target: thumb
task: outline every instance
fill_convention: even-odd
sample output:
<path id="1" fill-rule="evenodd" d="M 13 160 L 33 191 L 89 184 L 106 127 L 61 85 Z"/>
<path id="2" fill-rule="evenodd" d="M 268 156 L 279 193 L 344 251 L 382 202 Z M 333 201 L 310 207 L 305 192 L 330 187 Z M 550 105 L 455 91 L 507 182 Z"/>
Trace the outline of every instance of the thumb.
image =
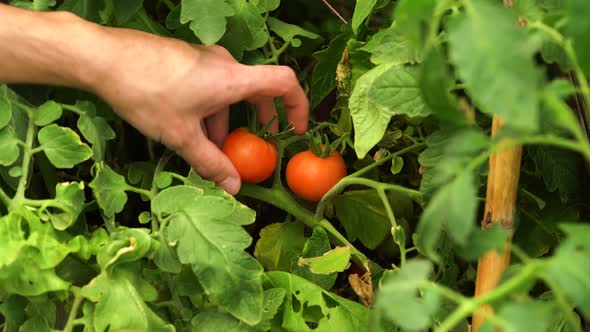
<path id="1" fill-rule="evenodd" d="M 189 143 L 183 146 L 178 152 L 191 166 L 199 175 L 206 179 L 213 181 L 231 195 L 235 195 L 239 190 L 241 186 L 241 182 L 239 174 L 229 159 L 214 143 L 207 139 L 203 133 L 199 131 L 196 135 L 195 139 L 189 141 Z"/>

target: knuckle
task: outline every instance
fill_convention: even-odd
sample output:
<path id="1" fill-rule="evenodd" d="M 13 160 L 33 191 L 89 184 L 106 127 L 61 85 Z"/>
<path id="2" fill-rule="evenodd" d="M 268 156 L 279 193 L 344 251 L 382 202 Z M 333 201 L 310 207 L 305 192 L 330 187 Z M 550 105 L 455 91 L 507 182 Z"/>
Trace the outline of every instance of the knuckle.
<path id="1" fill-rule="evenodd" d="M 285 80 L 283 81 L 293 84 L 291 83 L 297 82 L 297 77 L 295 71 L 291 68 L 286 66 L 283 66 L 279 67 L 280 71 L 279 74 L 282 80 Z"/>
<path id="2" fill-rule="evenodd" d="M 171 130 L 163 129 L 161 135 L 161 142 L 173 150 L 180 153 L 185 149 L 191 144 L 193 143 L 193 138 L 187 133 L 190 132 L 186 129 L 186 125 L 181 123 L 177 123 L 177 125 L 173 127 L 176 130 Z"/>

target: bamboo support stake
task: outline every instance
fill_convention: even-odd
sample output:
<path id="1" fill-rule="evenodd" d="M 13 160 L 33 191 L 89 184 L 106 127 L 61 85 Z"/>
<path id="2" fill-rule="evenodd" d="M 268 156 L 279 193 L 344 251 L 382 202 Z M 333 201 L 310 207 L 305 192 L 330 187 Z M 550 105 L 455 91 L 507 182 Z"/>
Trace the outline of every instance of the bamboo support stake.
<path id="1" fill-rule="evenodd" d="M 492 155 L 489 161 L 489 171 L 487 185 L 485 210 L 482 222 L 482 229 L 499 222 L 504 228 L 512 230 L 514 222 L 515 208 L 519 180 L 522 152 L 522 146 L 516 146 L 504 150 Z M 509 238 L 502 253 L 491 251 L 485 254 L 479 259 L 476 282 L 475 296 L 480 296 L 489 292 L 496 287 L 502 274 L 510 263 L 510 248 L 511 238 Z M 483 322 L 483 313 L 493 314 L 492 307 L 487 306 L 481 308 L 473 315 L 471 331 L 476 332 Z M 495 116 L 492 125 L 492 136 L 497 135 L 504 121 Z"/>

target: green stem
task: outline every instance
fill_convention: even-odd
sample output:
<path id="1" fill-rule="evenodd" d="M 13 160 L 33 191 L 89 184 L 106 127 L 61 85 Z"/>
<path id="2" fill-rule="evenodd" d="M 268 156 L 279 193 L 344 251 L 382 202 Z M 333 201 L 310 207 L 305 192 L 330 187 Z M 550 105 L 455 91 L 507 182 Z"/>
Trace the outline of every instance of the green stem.
<path id="1" fill-rule="evenodd" d="M 378 167 L 396 157 L 420 148 L 424 147 L 425 143 L 417 143 L 394 153 L 390 154 L 371 164 L 343 178 L 333 187 L 328 191 L 320 201 L 316 209 L 316 217 L 321 218 L 328 202 L 348 186 L 354 184 L 363 185 L 377 189 L 383 188 L 381 189 L 391 190 L 404 193 L 421 204 L 421 193 L 418 191 L 393 184 L 383 183 L 359 177 L 373 169 Z"/>
<path id="2" fill-rule="evenodd" d="M 563 49 L 574 68 L 574 72 L 580 85 L 580 89 L 586 105 L 590 106 L 590 89 L 588 80 L 579 64 L 577 56 L 570 40 L 566 39 L 560 32 L 552 27 L 547 25 L 540 21 L 536 21 L 528 24 L 529 28 L 537 29 L 544 32 L 549 36 Z M 586 111 L 589 118 L 590 118 L 590 107 L 587 107 Z"/>
<path id="3" fill-rule="evenodd" d="M 313 214 L 298 204 L 284 189 L 275 187 L 267 188 L 246 183 L 243 182 L 239 195 L 242 195 L 266 202 L 275 206 L 287 212 L 308 226 L 313 228 L 319 223 L 315 221 Z"/>
<path id="4" fill-rule="evenodd" d="M 405 194 L 415 201 L 421 204 L 422 202 L 422 195 L 419 191 L 411 189 L 398 185 L 386 183 L 382 183 L 377 181 L 364 178 L 360 178 L 347 176 L 341 180 L 325 194 L 318 204 L 315 214 L 316 218 L 321 218 L 328 202 L 335 196 L 347 187 L 351 185 L 361 185 L 370 187 L 376 190 L 390 190 Z"/>
<path id="5" fill-rule="evenodd" d="M 73 293 L 74 291 L 75 297 L 68 318 L 66 325 L 64 328 L 63 332 L 69 332 L 73 331 L 74 325 L 74 321 L 76 320 L 76 316 L 78 312 L 81 303 L 82 303 L 83 299 L 82 295 L 80 293 L 79 289 L 76 287 L 72 287 Z"/>
<path id="6" fill-rule="evenodd" d="M 32 150 L 36 129 L 34 122 L 34 110 L 26 105 L 19 103 L 18 106 L 25 110 L 28 116 L 28 123 L 24 148 L 23 155 L 22 174 L 19 181 L 16 193 L 13 199 L 13 203 L 18 206 L 24 198 L 25 191 L 28 184 L 27 183 L 29 175 L 29 170 L 32 157 L 33 153 Z"/>
<path id="7" fill-rule="evenodd" d="M 79 108 L 73 105 L 65 104 L 60 104 L 63 109 L 70 111 L 78 115 L 84 115 L 87 113 L 85 112 Z"/>
<path id="8" fill-rule="evenodd" d="M 480 307 L 497 301 L 513 293 L 514 289 L 518 288 L 523 284 L 529 282 L 530 280 L 540 268 L 542 264 L 536 263 L 530 263 L 523 268 L 519 273 L 507 281 L 501 284 L 493 291 L 482 296 L 463 300 L 458 308 L 449 316 L 441 324 L 434 332 L 445 332 L 450 331 L 458 324 L 465 319 Z"/>
<path id="9" fill-rule="evenodd" d="M 0 200 L 2 203 L 7 209 L 7 210 L 11 210 L 12 208 L 12 200 L 0 186 Z"/>
<path id="10" fill-rule="evenodd" d="M 133 192 L 139 194 L 139 195 L 143 195 L 149 198 L 150 200 L 154 198 L 155 194 L 152 191 L 139 188 L 128 185 L 127 185 L 125 189 L 127 191 Z"/>
<path id="11" fill-rule="evenodd" d="M 281 187 L 266 188 L 255 185 L 244 183 L 239 193 L 241 195 L 263 201 L 279 208 L 294 216 L 298 220 L 302 222 L 307 226 L 311 228 L 315 227 L 319 225 L 323 228 L 342 244 L 351 248 L 352 253 L 360 259 L 362 263 L 369 262 L 368 258 L 345 238 L 328 220 L 322 218 L 318 220 L 315 218 L 314 214 L 302 207 Z"/>

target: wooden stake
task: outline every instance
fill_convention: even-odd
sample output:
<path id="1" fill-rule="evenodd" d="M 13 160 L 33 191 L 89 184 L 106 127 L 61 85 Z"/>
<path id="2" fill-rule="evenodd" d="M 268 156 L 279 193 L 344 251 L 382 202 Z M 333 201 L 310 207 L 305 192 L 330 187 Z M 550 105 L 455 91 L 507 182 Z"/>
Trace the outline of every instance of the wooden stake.
<path id="1" fill-rule="evenodd" d="M 497 223 L 501 223 L 504 228 L 512 230 L 514 222 L 515 208 L 519 180 L 522 152 L 522 146 L 516 146 L 496 153 L 489 159 L 489 172 L 487 185 L 485 211 L 482 223 L 482 229 Z M 475 296 L 480 296 L 489 292 L 496 287 L 502 274 L 510 263 L 510 248 L 511 238 L 509 238 L 502 254 L 492 250 L 479 259 L 476 283 Z M 493 314 L 491 307 L 485 306 L 473 315 L 471 331 L 476 332 L 483 322 L 483 314 Z M 494 116 L 492 126 L 492 137 L 496 136 L 504 121 Z"/>

